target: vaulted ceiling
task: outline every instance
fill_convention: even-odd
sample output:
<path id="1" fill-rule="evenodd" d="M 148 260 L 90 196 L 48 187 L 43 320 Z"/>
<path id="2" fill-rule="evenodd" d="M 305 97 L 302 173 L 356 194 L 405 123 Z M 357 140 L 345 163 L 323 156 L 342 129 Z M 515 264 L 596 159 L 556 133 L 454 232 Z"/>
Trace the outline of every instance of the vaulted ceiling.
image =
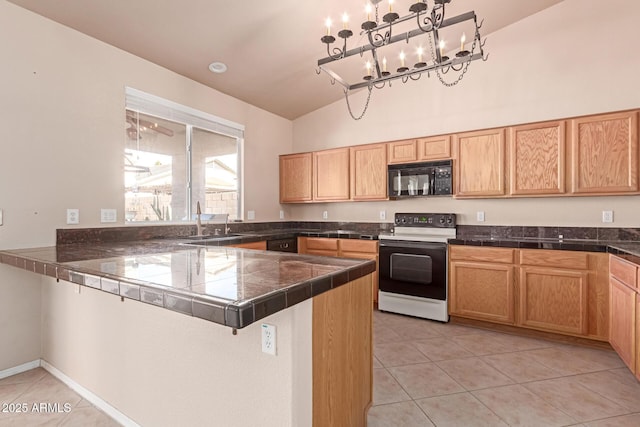
<path id="1" fill-rule="evenodd" d="M 339 85 L 331 86 L 326 75 L 316 75 L 317 59 L 326 56 L 326 47 L 319 41 L 325 31 L 324 21 L 328 15 L 337 23 L 345 10 L 352 18 L 354 29 L 364 18 L 364 0 L 349 1 L 329 0 L 279 0 L 270 2 L 255 0 L 232 1 L 220 0 L 120 0 L 113 1 L 61 0 L 52 1 L 34 0 L 7 0 L 25 8 L 239 99 L 289 119 L 293 119 L 340 99 L 344 93 Z M 483 20 L 482 37 L 563 0 L 453 0 L 446 8 L 447 17 L 472 10 Z M 224 62 L 229 67 L 225 74 L 212 74 L 207 67 L 214 61 Z M 416 0 L 397 0 L 393 9 L 403 15 Z M 491 50 L 491 37 L 486 49 Z M 387 7 L 384 0 L 380 7 Z"/>

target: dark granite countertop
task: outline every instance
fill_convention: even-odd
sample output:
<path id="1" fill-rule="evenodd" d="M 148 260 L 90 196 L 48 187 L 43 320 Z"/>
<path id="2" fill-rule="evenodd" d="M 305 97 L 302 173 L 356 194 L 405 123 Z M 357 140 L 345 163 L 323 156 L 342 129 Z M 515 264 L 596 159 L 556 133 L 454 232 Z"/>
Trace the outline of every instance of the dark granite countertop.
<path id="1" fill-rule="evenodd" d="M 589 239 L 570 239 L 548 238 L 530 238 L 526 237 L 512 238 L 505 237 L 495 238 L 483 236 L 466 236 L 462 238 L 449 239 L 449 244 L 456 245 L 499 247 L 526 249 L 547 249 L 598 252 L 606 252 L 615 254 L 626 255 L 640 258 L 640 242 L 632 241 L 616 241 Z"/>
<path id="2" fill-rule="evenodd" d="M 274 233 L 253 233 L 222 240 L 219 246 L 196 247 L 188 244 L 189 239 L 159 239 L 131 242 L 68 244 L 51 247 L 0 251 L 0 262 L 59 279 L 90 287 L 131 299 L 140 301 L 235 328 L 242 328 L 260 319 L 375 271 L 375 261 L 357 260 L 274 252 L 247 250 L 223 246 L 242 242 L 263 240 L 267 234 L 278 237 L 299 235 L 299 230 Z"/>

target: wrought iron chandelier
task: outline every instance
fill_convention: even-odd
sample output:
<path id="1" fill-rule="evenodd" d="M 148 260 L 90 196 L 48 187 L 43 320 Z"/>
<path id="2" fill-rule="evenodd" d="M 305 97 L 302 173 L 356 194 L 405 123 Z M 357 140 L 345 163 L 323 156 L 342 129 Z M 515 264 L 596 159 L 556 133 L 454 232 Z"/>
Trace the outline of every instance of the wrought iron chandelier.
<path id="1" fill-rule="evenodd" d="M 481 40 L 480 30 L 483 23 L 478 24 L 474 10 L 451 18 L 445 18 L 445 6 L 452 0 L 435 0 L 430 11 L 426 0 L 420 0 L 410 6 L 408 15 L 401 16 L 393 10 L 394 0 L 388 0 L 388 10 L 379 21 L 379 7 L 382 0 L 369 0 L 365 8 L 366 20 L 361 24 L 360 45 L 351 49 L 347 49 L 347 40 L 355 35 L 349 28 L 349 18 L 346 12 L 342 15 L 342 28 L 337 34 L 337 39 L 331 33 L 332 21 L 328 17 L 325 23 L 327 31 L 320 41 L 326 46 L 328 56 L 318 60 L 317 74 L 324 72 L 330 76 L 332 85 L 336 82 L 343 86 L 348 109 L 352 119 L 360 120 L 366 112 L 370 101 L 373 88 L 382 88 L 399 78 L 404 84 L 409 80 L 418 80 L 425 72 L 429 78 L 431 72 L 435 72 L 440 82 L 446 86 L 454 86 L 462 80 L 471 62 L 480 59 L 487 60 L 483 50 L 486 40 Z M 335 69 L 341 61 L 358 55 L 362 58 L 370 53 L 370 59 L 358 63 L 365 68 L 355 83 L 349 83 L 349 79 L 343 76 L 361 68 L 351 66 L 341 72 Z M 359 116 L 353 114 L 349 100 L 349 93 L 355 89 L 368 88 L 368 93 L 366 103 L 362 112 Z M 454 34 L 460 37 L 460 49 L 450 57 L 444 54 L 452 49 L 446 49 L 446 38 Z M 416 48 L 414 54 L 388 47 L 397 43 L 404 43 Z M 453 70 L 458 75 L 448 82 L 444 76 Z M 467 44 L 465 29 L 474 34 L 473 39 Z M 387 55 L 392 59 L 388 62 Z"/>

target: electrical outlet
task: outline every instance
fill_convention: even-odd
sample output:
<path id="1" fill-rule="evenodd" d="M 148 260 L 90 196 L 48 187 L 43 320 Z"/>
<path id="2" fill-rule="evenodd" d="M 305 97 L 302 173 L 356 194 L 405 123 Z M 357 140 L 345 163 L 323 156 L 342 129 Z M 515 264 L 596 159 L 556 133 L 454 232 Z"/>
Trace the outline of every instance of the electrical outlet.
<path id="1" fill-rule="evenodd" d="M 477 211 L 477 221 L 480 222 L 484 222 L 485 220 L 485 212 L 483 211 Z"/>
<path id="2" fill-rule="evenodd" d="M 382 220 L 386 220 L 386 211 L 382 210 L 380 211 L 379 212 L 379 219 Z"/>
<path id="3" fill-rule="evenodd" d="M 66 223 L 69 224 L 79 224 L 79 209 L 67 209 L 66 216 Z"/>
<path id="4" fill-rule="evenodd" d="M 262 346 L 262 352 L 268 354 L 276 356 L 276 326 L 267 324 L 261 324 Z"/>
<path id="5" fill-rule="evenodd" d="M 250 210 L 248 211 L 247 212 L 247 219 L 250 220 L 255 220 L 255 211 L 251 210 Z"/>
<path id="6" fill-rule="evenodd" d="M 323 219 L 328 219 L 328 211 L 323 211 L 322 216 Z"/>
<path id="7" fill-rule="evenodd" d="M 279 218 L 282 220 L 283 219 L 285 219 L 285 212 L 282 210 L 280 210 L 279 214 Z"/>
<path id="8" fill-rule="evenodd" d="M 613 215 L 613 211 L 602 211 L 602 223 L 612 223 L 614 222 Z"/>
<path id="9" fill-rule="evenodd" d="M 115 223 L 117 220 L 117 210 L 115 209 L 101 209 L 101 223 Z"/>

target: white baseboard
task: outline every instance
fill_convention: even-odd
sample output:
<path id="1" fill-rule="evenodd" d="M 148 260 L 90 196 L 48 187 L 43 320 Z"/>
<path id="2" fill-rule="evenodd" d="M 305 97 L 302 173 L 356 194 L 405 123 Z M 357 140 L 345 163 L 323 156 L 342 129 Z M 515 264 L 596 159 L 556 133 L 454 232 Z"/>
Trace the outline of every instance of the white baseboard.
<path id="1" fill-rule="evenodd" d="M 0 371 L 0 379 L 25 372 L 39 367 L 43 368 L 66 385 L 103 412 L 122 425 L 126 427 L 139 427 L 139 425 L 102 399 L 87 389 L 77 383 L 69 377 L 47 362 L 41 359 L 38 359 L 15 367 Z"/>
<path id="2" fill-rule="evenodd" d="M 0 371 L 0 379 L 1 379 L 34 369 L 41 366 L 41 360 L 39 359 L 37 360 L 31 361 L 15 367 Z"/>
<path id="3" fill-rule="evenodd" d="M 92 392 L 82 386 L 53 366 L 45 360 L 38 360 L 36 366 L 41 366 L 51 374 L 77 393 L 86 400 L 99 409 L 104 412 L 113 419 L 125 427 L 139 427 L 139 425 L 124 414 Z"/>

